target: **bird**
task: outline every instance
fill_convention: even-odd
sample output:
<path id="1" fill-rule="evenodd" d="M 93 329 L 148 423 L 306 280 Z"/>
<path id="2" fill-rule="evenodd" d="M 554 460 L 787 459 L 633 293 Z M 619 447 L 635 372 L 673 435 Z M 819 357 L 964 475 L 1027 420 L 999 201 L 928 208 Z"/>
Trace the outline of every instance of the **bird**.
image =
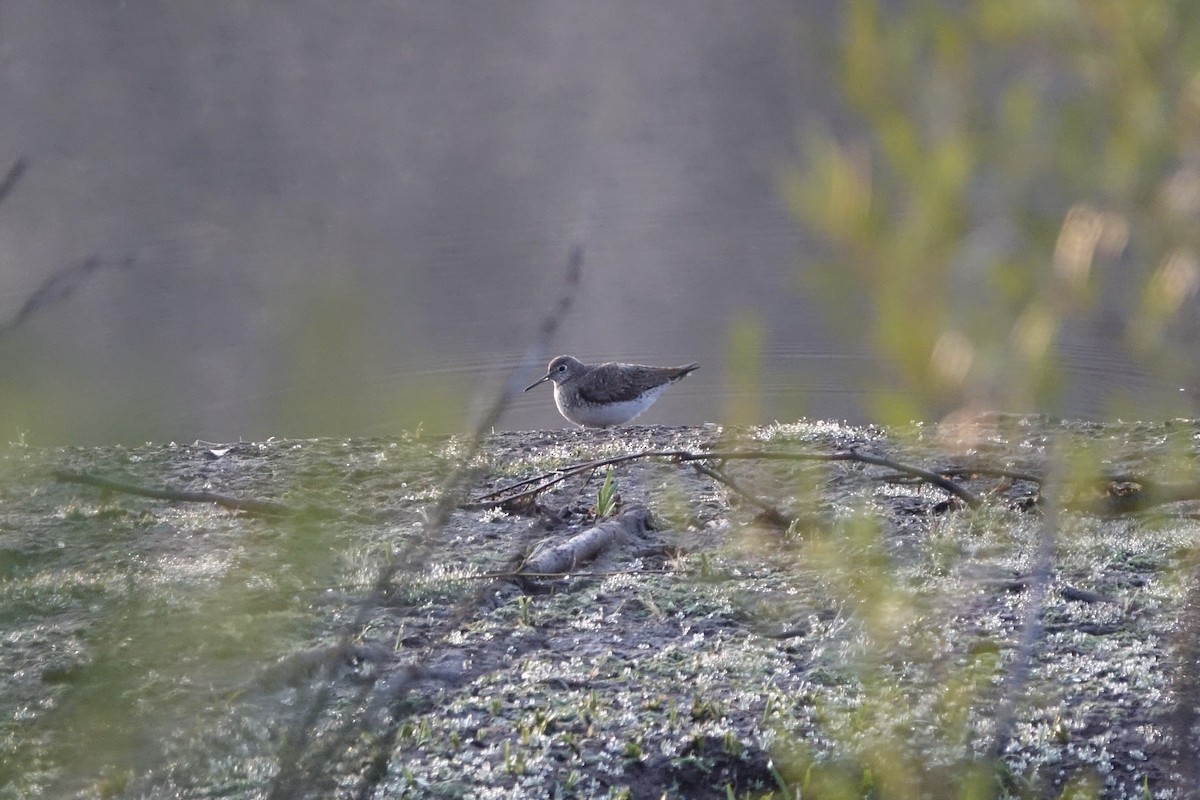
<path id="1" fill-rule="evenodd" d="M 608 428 L 628 423 L 648 409 L 668 386 L 699 368 L 698 362 L 676 367 L 659 367 L 611 362 L 595 365 L 586 364 L 569 355 L 560 355 L 549 362 L 546 375 L 523 390 L 528 391 L 547 381 L 553 381 L 555 403 L 562 416 L 571 422 L 584 427 Z"/>

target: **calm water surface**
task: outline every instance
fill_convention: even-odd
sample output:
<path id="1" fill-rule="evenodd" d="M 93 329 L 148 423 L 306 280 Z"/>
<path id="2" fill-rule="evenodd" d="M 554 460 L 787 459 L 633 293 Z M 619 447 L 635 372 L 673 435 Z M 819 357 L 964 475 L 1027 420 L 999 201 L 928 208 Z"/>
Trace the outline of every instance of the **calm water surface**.
<path id="1" fill-rule="evenodd" d="M 24 155 L 30 169 L 0 209 L 0 320 L 23 320 L 0 335 L 0 439 L 75 443 L 385 434 L 405 428 L 452 432 L 522 358 L 560 291 L 567 251 L 582 243 L 587 256 L 573 306 L 549 353 L 660 364 L 701 361 L 702 369 L 671 389 L 641 421 L 659 423 L 790 420 L 802 415 L 862 422 L 876 418 L 879 393 L 898 392 L 872 354 L 864 308 L 837 308 L 804 288 L 818 247 L 780 201 L 779 182 L 805 130 L 842 127 L 829 44 L 836 31 L 837 4 L 770 1 L 749 7 L 724 2 L 547 4 L 516 10 L 485 4 L 379 3 L 346 15 L 322 2 L 216 4 L 46 2 L 7 6 L 0 31 L 1 171 Z M 1062 342 L 1063 391 L 1052 412 L 1084 416 L 1195 413 L 1187 381 L 1144 377 L 1124 355 L 1118 335 L 1081 326 Z M 562 425 L 546 386 L 516 398 L 500 426 L 520 430 Z M 524 384 L 540 376 L 541 365 L 525 369 Z M 864 297 L 871 286 L 851 286 L 849 297 Z"/>

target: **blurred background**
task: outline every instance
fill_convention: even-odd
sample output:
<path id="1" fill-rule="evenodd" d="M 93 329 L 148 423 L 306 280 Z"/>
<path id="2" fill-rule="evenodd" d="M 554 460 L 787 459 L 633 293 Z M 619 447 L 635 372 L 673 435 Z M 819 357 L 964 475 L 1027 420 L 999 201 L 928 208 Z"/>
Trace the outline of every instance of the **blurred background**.
<path id="1" fill-rule="evenodd" d="M 683 424 L 826 418 L 887 423 L 993 410 L 1105 418 L 1196 414 L 1200 193 L 1200 11 L 1183 0 L 1090 3 L 976 0 L 927 4 L 696 0 L 500 3 L 177 2 L 0 3 L 0 172 L 27 159 L 0 212 L 0 440 L 46 444 L 247 439 L 460 431 L 470 410 L 517 366 L 562 289 L 568 251 L 578 243 L 587 254 L 573 307 L 550 350 L 594 360 L 703 364 L 638 421 Z M 564 426 L 545 386 L 517 398 L 500 423 L 509 430 Z"/>

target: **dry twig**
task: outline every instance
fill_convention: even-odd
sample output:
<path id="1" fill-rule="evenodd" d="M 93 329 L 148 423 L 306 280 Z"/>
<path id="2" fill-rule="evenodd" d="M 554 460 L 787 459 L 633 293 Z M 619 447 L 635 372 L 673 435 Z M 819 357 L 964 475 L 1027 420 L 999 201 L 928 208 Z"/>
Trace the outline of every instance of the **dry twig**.
<path id="1" fill-rule="evenodd" d="M 465 450 L 429 515 L 422 537 L 415 543 L 403 562 L 409 569 L 418 570 L 430 559 L 435 544 L 450 515 L 464 500 L 472 472 L 469 466 L 487 432 L 491 430 L 512 399 L 522 388 L 522 377 L 531 364 L 544 361 L 550 343 L 571 306 L 580 281 L 583 259 L 583 247 L 576 245 L 569 254 L 564 288 L 554 307 L 544 318 L 520 366 L 514 370 L 506 384 L 475 422 Z M 287 743 L 280 770 L 268 796 L 269 800 L 294 797 L 301 785 L 311 784 L 304 772 L 316 769 L 346 746 L 357 730 L 357 724 L 352 721 L 343 725 L 335 735 L 327 736 L 327 744 L 309 760 L 317 765 L 307 770 L 299 768 L 299 760 L 320 714 L 329 703 L 332 672 L 327 668 L 318 692 Z M 413 683 L 407 679 L 393 682 L 374 704 L 390 706 L 392 713 L 390 721 L 375 743 L 373 754 L 354 796 L 367 800 L 386 775 L 404 715 L 398 711 L 398 702 L 407 695 Z M 357 637 L 401 566 L 399 562 L 390 562 L 382 568 L 374 583 L 373 591 L 361 604 L 355 620 L 344 636 Z M 427 660 L 440 639 L 435 637 L 416 661 Z M 447 633 L 457 623 L 456 619 L 446 628 Z"/>
<path id="2" fill-rule="evenodd" d="M 591 461 L 555 470 L 533 479 L 527 479 L 482 496 L 479 500 L 462 504 L 465 510 L 479 510 L 522 501 L 536 496 L 573 476 L 603 467 L 649 458 L 659 458 L 682 463 L 727 461 L 732 460 L 763 460 L 841 462 L 857 462 L 886 467 L 898 472 L 916 477 L 938 486 L 973 508 L 979 507 L 983 501 L 972 492 L 938 473 L 881 456 L 873 455 L 854 450 L 831 453 L 792 453 L 773 451 L 735 450 L 728 451 L 696 452 L 681 450 L 661 450 L 640 452 Z M 511 495 L 513 489 L 521 489 L 532 484 L 531 488 Z"/>
<path id="3" fill-rule="evenodd" d="M 770 522 L 782 528 L 787 528 L 791 521 L 773 505 L 750 492 L 724 473 L 702 463 L 697 462 L 692 465 L 696 471 L 709 477 L 725 486 L 747 502 L 759 508 Z"/>
<path id="4" fill-rule="evenodd" d="M 288 505 L 271 501 L 241 498 L 210 492 L 197 492 L 166 488 L 159 489 L 146 487 L 115 481 L 90 474 L 61 470 L 56 470 L 52 474 L 56 480 L 96 487 L 106 491 L 177 502 L 211 503 L 231 510 L 259 516 L 285 516 L 299 514 L 299 510 Z"/>
<path id="5" fill-rule="evenodd" d="M 2 179 L 0 179 L 0 203 L 2 203 L 11 193 L 28 167 L 28 159 L 24 157 L 19 157 Z"/>
<path id="6" fill-rule="evenodd" d="M 1015 730 L 1017 708 L 1023 696 L 1032 669 L 1034 653 L 1041 638 L 1043 626 L 1043 615 L 1051 581 L 1054 555 L 1057 540 L 1059 504 L 1051 501 L 1042 520 L 1042 528 L 1034 568 L 1029 576 L 1031 593 L 1017 648 L 1003 686 L 995 715 L 994 736 L 989 754 L 992 763 L 999 763 Z"/>

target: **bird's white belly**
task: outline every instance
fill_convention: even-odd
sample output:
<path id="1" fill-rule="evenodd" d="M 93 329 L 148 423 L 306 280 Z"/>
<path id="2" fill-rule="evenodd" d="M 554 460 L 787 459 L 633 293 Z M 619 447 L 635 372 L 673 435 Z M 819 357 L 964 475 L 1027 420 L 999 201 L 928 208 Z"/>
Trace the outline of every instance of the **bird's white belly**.
<path id="1" fill-rule="evenodd" d="M 648 409 L 668 385 L 664 384 L 644 393 L 635 399 L 603 404 L 592 404 L 582 403 L 575 405 L 564 404 L 564 394 L 556 387 L 554 392 L 556 404 L 561 414 L 570 421 L 576 424 L 589 427 L 610 427 L 623 424 L 632 420 Z"/>

